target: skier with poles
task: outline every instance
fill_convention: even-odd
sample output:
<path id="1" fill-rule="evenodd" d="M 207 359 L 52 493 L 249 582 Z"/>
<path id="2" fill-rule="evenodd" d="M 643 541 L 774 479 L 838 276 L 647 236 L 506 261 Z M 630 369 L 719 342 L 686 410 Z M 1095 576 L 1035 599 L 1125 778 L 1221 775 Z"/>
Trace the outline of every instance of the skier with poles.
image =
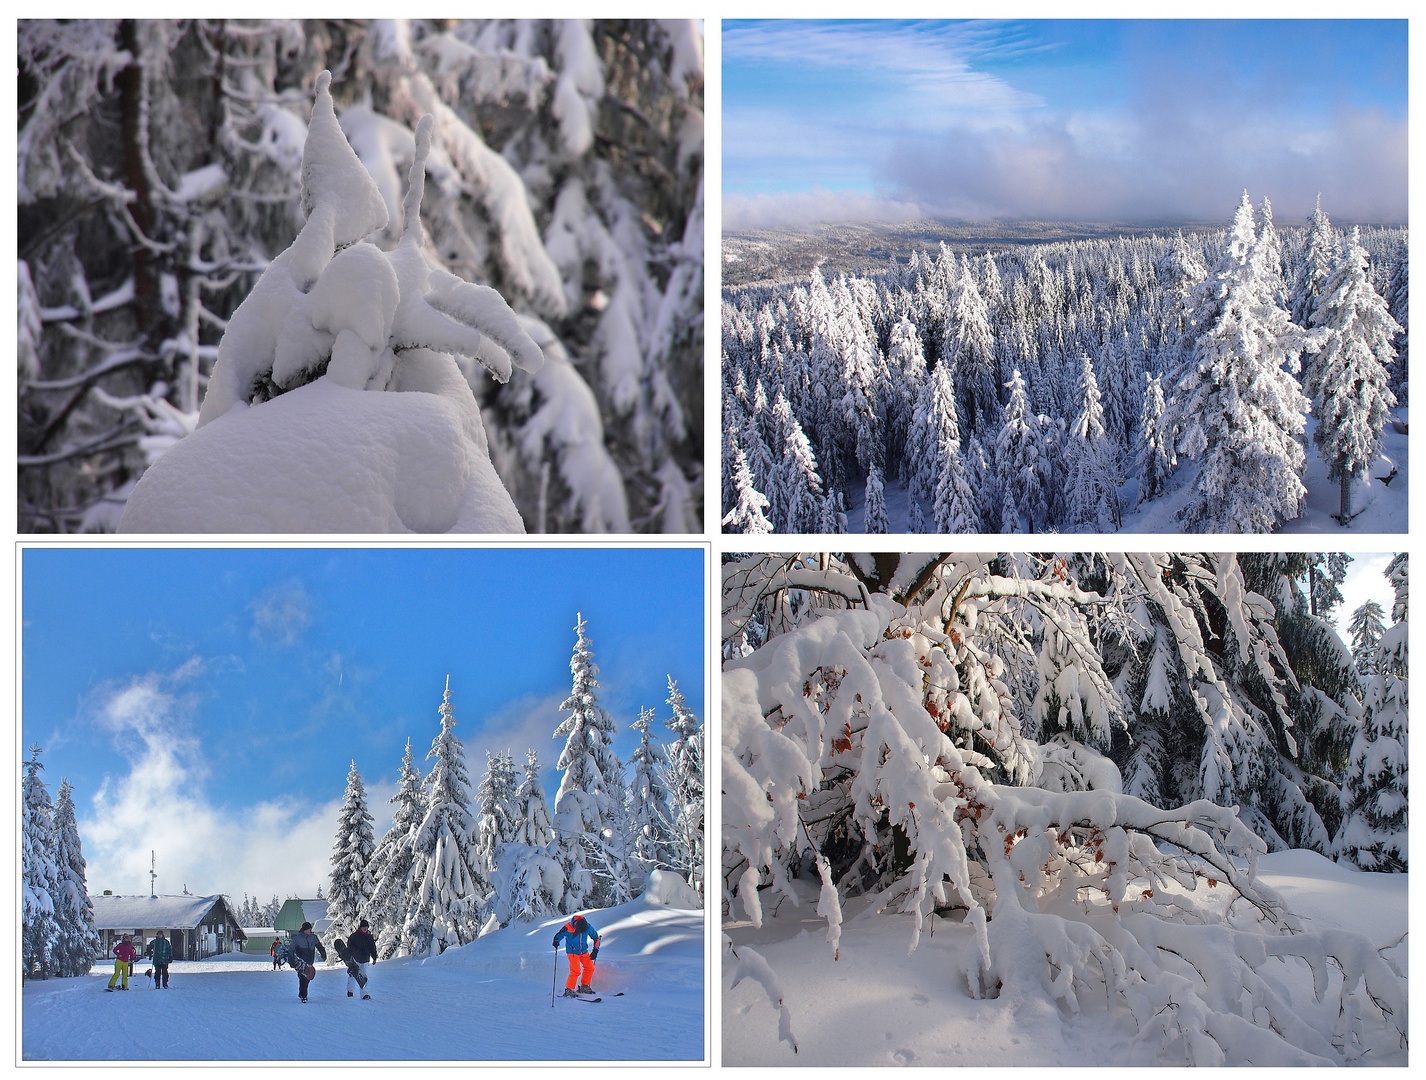
<path id="1" fill-rule="evenodd" d="M 564 939 L 569 968 L 569 973 L 563 997 L 578 997 L 582 994 L 593 994 L 592 982 L 601 936 L 583 915 L 575 915 L 554 935 L 553 944 L 557 956 L 560 943 Z"/>
<path id="2" fill-rule="evenodd" d="M 121 981 L 120 990 L 128 991 L 128 979 L 132 971 L 132 963 L 136 956 L 136 952 L 131 942 L 129 934 L 125 933 L 122 937 L 121 942 L 114 947 L 115 965 L 114 972 L 107 986 L 106 991 L 114 992 L 116 981 Z"/>

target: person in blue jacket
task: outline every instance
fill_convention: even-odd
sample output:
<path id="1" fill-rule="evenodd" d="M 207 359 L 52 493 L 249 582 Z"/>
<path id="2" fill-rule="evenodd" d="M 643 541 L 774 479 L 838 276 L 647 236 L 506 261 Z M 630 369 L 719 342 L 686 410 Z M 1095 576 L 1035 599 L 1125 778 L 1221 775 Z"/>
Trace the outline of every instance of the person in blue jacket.
<path id="1" fill-rule="evenodd" d="M 601 936 L 583 915 L 575 915 L 554 936 L 553 945 L 557 949 L 563 939 L 569 964 L 569 974 L 563 996 L 574 997 L 581 993 L 593 993 L 592 982 Z"/>

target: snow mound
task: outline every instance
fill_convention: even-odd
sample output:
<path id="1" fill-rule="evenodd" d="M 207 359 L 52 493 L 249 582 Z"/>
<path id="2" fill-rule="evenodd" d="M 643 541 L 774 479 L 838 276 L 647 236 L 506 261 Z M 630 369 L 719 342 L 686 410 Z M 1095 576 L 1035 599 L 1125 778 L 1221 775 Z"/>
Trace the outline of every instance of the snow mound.
<path id="1" fill-rule="evenodd" d="M 257 407 L 232 413 L 182 439 L 148 470 L 130 497 L 119 530 L 132 533 L 203 532 L 523 532 L 522 521 L 490 462 L 474 399 L 450 358 L 427 353 L 431 367 L 446 366 L 464 395 L 414 392 L 373 394 L 344 387 L 324 378 Z"/>
<path id="2" fill-rule="evenodd" d="M 646 900 L 669 907 L 690 910 L 703 910 L 703 901 L 686 881 L 676 875 L 656 869 L 651 872 L 648 885 L 643 895 Z"/>

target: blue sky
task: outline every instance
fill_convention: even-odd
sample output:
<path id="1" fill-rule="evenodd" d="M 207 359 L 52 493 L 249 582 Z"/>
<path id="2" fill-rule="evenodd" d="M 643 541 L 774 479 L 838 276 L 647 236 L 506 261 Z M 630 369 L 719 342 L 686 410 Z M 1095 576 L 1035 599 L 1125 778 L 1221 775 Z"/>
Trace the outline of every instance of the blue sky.
<path id="1" fill-rule="evenodd" d="M 1305 218 L 1319 190 L 1333 220 L 1405 222 L 1407 196 L 1407 46 L 1405 21 L 1183 21 L 1059 20 L 952 22 L 766 20 L 723 22 L 723 214 L 725 229 L 842 220 L 904 220 L 927 216 L 1144 221 L 1227 220 L 1246 186 L 1255 200 L 1269 197 L 1281 222 Z"/>
<path id="2" fill-rule="evenodd" d="M 661 735 L 670 673 L 699 717 L 705 717 L 704 552 L 700 549 L 70 549 L 27 549 L 23 555 L 23 748 L 39 742 L 52 795 L 64 775 L 74 784 L 91 889 L 124 892 L 146 888 L 150 849 L 158 849 L 159 890 L 308 895 L 327 874 L 336 812 L 354 758 L 382 830 L 407 736 L 424 773 L 446 674 L 473 784 L 485 773 L 485 750 L 511 749 L 522 768 L 527 746 L 538 749 L 550 797 L 557 786 L 559 704 L 568 693 L 576 611 L 584 614 L 602 685 L 601 699 L 621 734 L 615 746 L 625 759 L 636 742 L 628 728 L 642 706 L 656 708 Z"/>

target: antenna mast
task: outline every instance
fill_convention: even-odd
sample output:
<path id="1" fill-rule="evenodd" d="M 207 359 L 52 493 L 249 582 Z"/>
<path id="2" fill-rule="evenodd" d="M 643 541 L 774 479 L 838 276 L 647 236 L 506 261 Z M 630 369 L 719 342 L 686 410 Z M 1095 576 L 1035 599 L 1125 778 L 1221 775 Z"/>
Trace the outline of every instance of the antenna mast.
<path id="1" fill-rule="evenodd" d="M 156 879 L 156 855 L 155 851 L 151 849 L 151 899 L 156 897 L 155 887 Z"/>

